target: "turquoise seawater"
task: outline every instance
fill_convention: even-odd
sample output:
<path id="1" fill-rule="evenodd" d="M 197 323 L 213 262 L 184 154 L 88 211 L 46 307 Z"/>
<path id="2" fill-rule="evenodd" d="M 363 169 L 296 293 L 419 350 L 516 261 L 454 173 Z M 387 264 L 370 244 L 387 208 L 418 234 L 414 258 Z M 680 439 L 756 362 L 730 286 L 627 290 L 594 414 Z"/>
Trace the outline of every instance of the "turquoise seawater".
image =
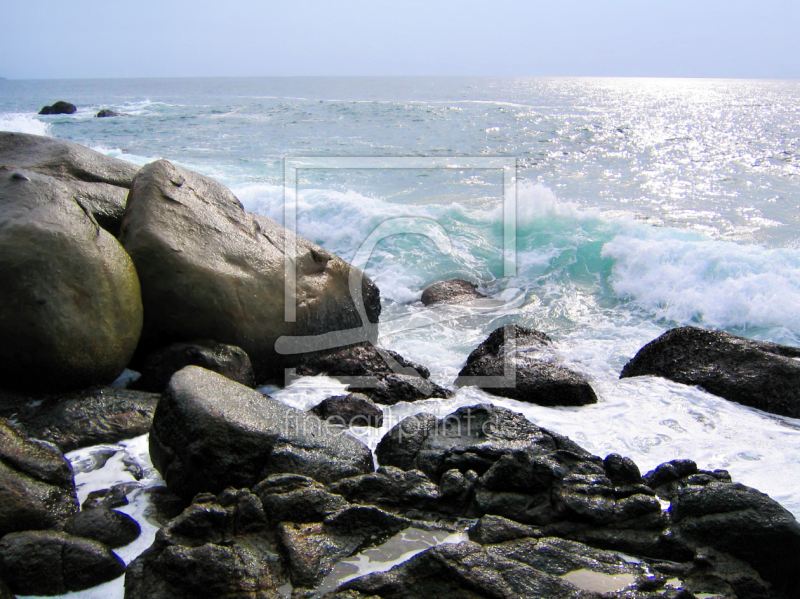
<path id="1" fill-rule="evenodd" d="M 384 158 L 386 168 L 314 168 L 298 172 L 298 232 L 351 261 L 377 227 L 394 222 L 396 233 L 377 242 L 365 267 L 382 293 L 381 343 L 427 365 L 438 383 L 450 385 L 470 350 L 493 329 L 510 321 L 532 326 L 553 336 L 566 363 L 589 376 L 601 400 L 595 407 L 552 409 L 492 397 L 472 388 L 462 389 L 452 400 L 401 404 L 387 410 L 387 425 L 420 410 L 446 414 L 459 406 L 489 401 L 524 412 L 532 421 L 567 435 L 601 457 L 613 451 L 631 456 L 645 472 L 667 459 L 692 458 L 703 468 L 727 468 L 736 480 L 765 491 L 800 517 L 800 422 L 737 405 L 692 388 L 649 377 L 618 381 L 619 371 L 641 346 L 671 327 L 689 324 L 800 347 L 800 81 L 605 79 L 264 78 L 234 79 L 0 81 L 0 127 L 74 141 L 140 165 L 161 157 L 211 176 L 232 188 L 248 209 L 284 221 L 284 158 Z M 504 273 L 504 207 L 502 171 L 476 168 L 396 168 L 397 157 L 509 157 L 517 160 L 515 248 L 516 273 Z M 425 309 L 418 300 L 426 285 L 455 275 L 473 279 L 492 299 L 469 310 Z M 273 391 L 281 400 L 306 409 L 324 397 L 337 384 L 322 378 Z M 40 107 L 61 99 L 77 104 L 77 115 L 37 117 Z M 426 226 L 427 236 L 403 231 L 401 217 Z M 127 114 L 101 120 L 92 116 L 103 107 Z M 387 428 L 362 439 L 374 446 Z"/>

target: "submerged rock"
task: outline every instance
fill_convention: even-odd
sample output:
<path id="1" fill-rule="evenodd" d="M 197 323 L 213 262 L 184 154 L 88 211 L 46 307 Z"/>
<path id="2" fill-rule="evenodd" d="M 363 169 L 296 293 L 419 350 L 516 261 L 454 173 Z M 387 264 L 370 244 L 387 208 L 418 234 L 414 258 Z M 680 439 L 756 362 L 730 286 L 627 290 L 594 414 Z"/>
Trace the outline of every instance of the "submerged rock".
<path id="1" fill-rule="evenodd" d="M 108 109 L 102 109 L 94 116 L 97 118 L 103 118 L 123 116 L 122 114 L 112 110 Z"/>
<path id="2" fill-rule="evenodd" d="M 75 198 L 70 188 L 56 179 L 28 171 L 22 178 L 7 168 L 0 168 L 0 280 L 4 281 L 0 302 L 0 388 L 48 392 L 68 391 L 113 382 L 124 369 L 136 348 L 142 325 L 142 306 L 137 275 L 129 256 L 111 235 L 99 227 L 93 217 Z"/>
<path id="3" fill-rule="evenodd" d="M 483 298 L 486 296 L 478 291 L 478 286 L 468 281 L 461 279 L 453 279 L 435 283 L 429 286 L 422 292 L 421 301 L 425 306 L 443 303 L 449 304 L 466 302 L 470 300 Z"/>
<path id="4" fill-rule="evenodd" d="M 516 325 L 507 325 L 496 330 L 470 354 L 455 383 L 458 386 L 475 385 L 491 394 L 546 406 L 579 406 L 598 402 L 597 398 L 587 379 L 582 375 L 555 363 L 555 357 L 550 348 L 553 342 L 545 334 Z"/>
<path id="5" fill-rule="evenodd" d="M 26 439 L 4 419 L 0 419 L 0 535 L 18 531 L 48 529 L 62 527 L 69 517 L 79 510 L 72 469 L 69 463 L 59 451 L 52 447 Z"/>
<path id="6" fill-rule="evenodd" d="M 402 401 L 408 402 L 438 397 L 445 398 L 452 396 L 452 392 L 443 388 L 429 380 L 430 374 L 427 368 L 403 357 L 398 353 L 368 344 L 314 354 L 304 357 L 296 369 L 296 375 L 311 376 L 322 374 L 337 378 L 349 384 L 348 390 L 358 392 L 367 396 L 377 403 L 387 405 L 393 405 Z"/>
<path id="7" fill-rule="evenodd" d="M 323 420 L 346 427 L 361 426 L 381 427 L 383 422 L 383 412 L 369 397 L 360 393 L 351 393 L 346 395 L 329 397 L 309 411 Z"/>
<path id="8" fill-rule="evenodd" d="M 48 397 L 31 404 L 2 412 L 7 414 L 13 412 L 16 425 L 25 435 L 53 443 L 64 453 L 79 448 L 104 443 L 112 443 L 149 432 L 154 411 L 159 398 L 157 394 L 106 387 Z"/>
<path id="9" fill-rule="evenodd" d="M 145 318 L 140 357 L 171 343 L 206 338 L 240 347 L 250 356 L 258 381 L 283 375 L 282 367 L 299 359 L 297 355 L 317 349 L 376 339 L 380 305 L 378 288 L 362 273 L 318 246 L 291 233 L 272 220 L 248 213 L 230 190 L 211 179 L 160 160 L 143 167 L 136 176 L 128 199 L 120 240 L 134 262 L 141 281 Z M 296 290 L 292 295 L 296 319 L 287 318 L 285 307 L 286 263 L 284 251 L 287 239 L 296 245 Z M 355 301 L 350 292 L 351 274 L 357 291 Z M 284 337 L 285 347 L 276 348 L 275 342 Z"/>
<path id="10" fill-rule="evenodd" d="M 121 576 L 126 569 L 122 560 L 101 543 L 60 532 L 46 531 L 28 531 L 7 534 L 0 541 L 0 575 L 14 593 L 25 595 L 57 595 L 87 589 Z"/>
<path id="11" fill-rule="evenodd" d="M 38 115 L 46 115 L 73 114 L 78 110 L 74 104 L 64 101 L 58 101 L 51 105 L 45 106 L 39 111 Z"/>
<path id="12" fill-rule="evenodd" d="M 188 366 L 174 375 L 156 410 L 150 436 L 150 452 L 152 460 L 171 490 L 186 500 L 203 491 L 218 493 L 227 487 L 250 487 L 272 474 L 287 473 L 303 474 L 324 483 L 372 471 L 372 454 L 364 444 L 348 436 L 340 429 L 330 427 L 314 415 L 292 408 L 222 376 L 195 366 Z"/>
<path id="13" fill-rule="evenodd" d="M 620 378 L 648 375 L 658 376 L 683 384 L 700 386 L 710 393 L 738 403 L 773 413 L 796 418 L 800 417 L 800 360 L 800 348 L 791 347 L 739 337 L 721 331 L 709 331 L 693 327 L 681 327 L 669 331 L 644 346 L 623 368 Z"/>

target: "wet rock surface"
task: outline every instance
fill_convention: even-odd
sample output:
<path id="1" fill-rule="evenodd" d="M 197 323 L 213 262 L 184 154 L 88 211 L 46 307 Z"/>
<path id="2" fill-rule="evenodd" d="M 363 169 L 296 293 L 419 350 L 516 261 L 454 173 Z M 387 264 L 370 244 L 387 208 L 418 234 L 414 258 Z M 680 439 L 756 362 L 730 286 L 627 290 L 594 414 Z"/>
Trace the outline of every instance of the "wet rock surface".
<path id="1" fill-rule="evenodd" d="M 719 331 L 710 331 L 692 327 L 682 327 L 668 331 L 643 347 L 623 368 L 620 378 L 648 375 L 658 376 L 683 384 L 700 386 L 711 393 L 732 401 L 773 413 L 796 418 L 800 417 L 800 362 L 794 359 L 800 357 L 800 348 L 743 338 Z"/>
<path id="2" fill-rule="evenodd" d="M 7 534 L 0 541 L 0 576 L 14 593 L 22 595 L 54 595 L 83 590 L 114 579 L 122 575 L 125 570 L 124 563 L 102 543 L 69 535 L 63 532 L 43 531 L 28 531 Z"/>
<path id="3" fill-rule="evenodd" d="M 48 115 L 73 114 L 78 110 L 74 104 L 64 101 L 58 101 L 51 105 L 45 106 L 39 111 L 38 115 Z"/>
<path id="4" fill-rule="evenodd" d="M 586 377 L 559 364 L 556 355 L 552 349 L 552 340 L 544 333 L 516 325 L 508 325 L 495 330 L 470 354 L 455 383 L 458 386 L 474 385 L 491 394 L 546 406 L 578 406 L 596 403 L 597 398 Z"/>
<path id="5" fill-rule="evenodd" d="M 131 517 L 121 512 L 103 507 L 97 507 L 83 510 L 70 518 L 65 524 L 64 532 L 79 537 L 95 540 L 113 549 L 127 545 L 137 539 L 141 532 L 139 524 Z"/>
<path id="6" fill-rule="evenodd" d="M 45 397 L 28 405 L 0 410 L 0 414 L 14 417 L 15 424 L 24 435 L 53 443 L 63 452 L 97 444 L 110 443 L 144 434 L 149 431 L 159 394 L 105 387 Z"/>
<path id="7" fill-rule="evenodd" d="M 376 472 L 344 479 L 329 486 L 331 491 L 340 495 L 352 502 L 385 506 L 414 508 L 423 511 L 446 511 L 441 504 L 441 494 L 438 486 L 431 481 L 424 473 L 418 470 L 403 471 L 397 467 L 379 467 Z"/>
<path id="8" fill-rule="evenodd" d="M 325 423 L 315 416 L 292 408 L 222 376 L 195 366 L 189 366 L 175 374 L 157 407 L 150 436 L 150 451 L 153 463 L 165 479 L 167 486 L 179 496 L 189 499 L 199 492 L 219 492 L 229 486 L 238 488 L 251 487 L 271 474 L 292 473 L 309 476 L 321 482 L 329 482 L 372 471 L 372 454 L 364 444 Z"/>
<path id="9" fill-rule="evenodd" d="M 0 536 L 17 531 L 50 529 L 62 527 L 69 517 L 78 511 L 78 506 L 72 469 L 69 463 L 56 448 L 25 439 L 19 432 L 5 420 L 0 419 Z"/>
<path id="10" fill-rule="evenodd" d="M 429 286 L 422 292 L 421 299 L 422 303 L 426 306 L 445 303 L 446 304 L 455 304 L 486 297 L 485 295 L 478 291 L 478 286 L 468 281 L 461 279 L 453 279 L 445 281 L 438 282 Z"/>
<path id="11" fill-rule="evenodd" d="M 387 405 L 393 405 L 399 402 L 433 398 L 446 398 L 452 396 L 452 392 L 429 380 L 430 374 L 427 368 L 411 361 L 395 352 L 367 344 L 314 354 L 306 357 L 296 367 L 296 375 L 311 376 L 322 374 L 337 378 L 349 384 L 349 390 L 358 392 L 367 396 L 377 403 Z"/>
<path id="12" fill-rule="evenodd" d="M 379 428 L 383 422 L 383 412 L 369 397 L 360 393 L 351 393 L 346 395 L 330 397 L 326 399 L 309 411 L 316 416 L 333 424 L 338 424 L 346 427 L 357 426 L 369 426 Z"/>

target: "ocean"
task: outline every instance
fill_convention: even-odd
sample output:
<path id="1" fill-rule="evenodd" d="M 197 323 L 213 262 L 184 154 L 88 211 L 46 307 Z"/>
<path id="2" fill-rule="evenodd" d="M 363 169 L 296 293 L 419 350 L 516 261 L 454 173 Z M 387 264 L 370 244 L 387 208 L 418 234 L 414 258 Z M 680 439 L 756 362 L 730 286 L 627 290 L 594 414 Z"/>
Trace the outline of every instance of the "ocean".
<path id="1" fill-rule="evenodd" d="M 422 410 L 443 416 L 461 406 L 490 402 L 521 412 L 536 424 L 566 435 L 597 456 L 617 452 L 632 458 L 644 472 L 667 460 L 689 457 L 706 469 L 727 468 L 735 481 L 761 489 L 800 518 L 800 420 L 772 415 L 721 399 L 695 388 L 652 377 L 618 380 L 620 370 L 639 348 L 671 327 L 692 325 L 800 347 L 800 81 L 663 79 L 363 78 L 210 78 L 134 80 L 0 81 L 0 128 L 67 139 L 140 165 L 162 157 L 227 184 L 248 209 L 284 222 L 284 158 L 301 158 L 324 166 L 297 170 L 297 229 L 300 234 L 351 261 L 381 223 L 418 222 L 417 234 L 398 227 L 374 246 L 365 267 L 382 292 L 380 344 L 428 366 L 435 381 L 450 387 L 470 351 L 494 329 L 512 321 L 550 334 L 568 366 L 589 376 L 600 402 L 580 408 L 546 408 L 491 396 L 474 388 L 461 389 L 451 398 L 387 407 L 385 427 L 376 433 L 354 432 L 373 448 L 392 423 Z M 478 307 L 429 309 L 419 302 L 422 290 L 432 282 L 454 277 L 472 279 L 491 298 Z M 344 386 L 322 377 L 264 390 L 295 407 L 307 409 Z M 515 160 L 515 247 L 505 247 L 508 220 L 502 169 L 471 166 L 467 158 Z M 78 475 L 82 491 L 129 476 L 110 461 L 106 468 Z M 39 108 L 63 99 L 79 106 L 71 116 L 36 116 Z M 102 107 L 126 114 L 116 118 L 93 118 Z M 347 167 L 325 168 L 325 159 L 348 158 Z M 147 458 L 141 442 L 129 444 L 144 463 Z M 80 450 L 71 457 L 85 460 L 92 450 Z M 146 480 L 155 485 L 159 477 L 150 469 Z M 508 252 L 513 252 L 514 271 L 508 270 Z"/>

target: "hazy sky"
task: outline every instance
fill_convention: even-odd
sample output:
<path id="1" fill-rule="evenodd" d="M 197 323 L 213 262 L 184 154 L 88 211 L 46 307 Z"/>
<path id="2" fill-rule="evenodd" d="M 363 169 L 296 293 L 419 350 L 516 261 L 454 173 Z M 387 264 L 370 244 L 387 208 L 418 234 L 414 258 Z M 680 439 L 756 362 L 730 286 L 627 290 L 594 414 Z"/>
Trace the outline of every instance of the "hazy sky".
<path id="1" fill-rule="evenodd" d="M 417 0 L 230 0 L 224 2 L 197 0 L 75 0 L 69 2 L 50 0 L 3 0 L 4 24 L 0 45 L 0 77 L 17 78 L 332 75 L 505 75 L 528 76 L 634 76 L 800 78 L 800 0 Z"/>

